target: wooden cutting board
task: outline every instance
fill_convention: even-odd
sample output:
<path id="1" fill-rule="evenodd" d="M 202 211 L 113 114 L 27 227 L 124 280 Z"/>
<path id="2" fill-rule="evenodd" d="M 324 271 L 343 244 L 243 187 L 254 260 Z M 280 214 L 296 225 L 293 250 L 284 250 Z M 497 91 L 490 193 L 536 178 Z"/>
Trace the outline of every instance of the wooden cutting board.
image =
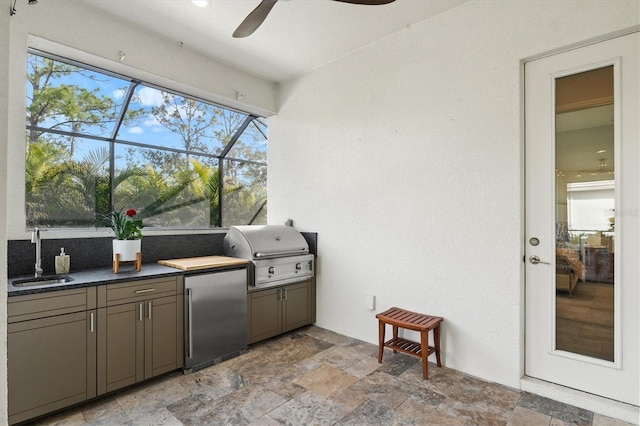
<path id="1" fill-rule="evenodd" d="M 177 259 L 159 260 L 158 263 L 164 265 L 188 271 L 203 269 L 207 269 L 219 267 L 239 265 L 244 265 L 248 263 L 247 259 L 243 259 L 221 256 L 206 256 L 202 257 L 198 257 Z"/>

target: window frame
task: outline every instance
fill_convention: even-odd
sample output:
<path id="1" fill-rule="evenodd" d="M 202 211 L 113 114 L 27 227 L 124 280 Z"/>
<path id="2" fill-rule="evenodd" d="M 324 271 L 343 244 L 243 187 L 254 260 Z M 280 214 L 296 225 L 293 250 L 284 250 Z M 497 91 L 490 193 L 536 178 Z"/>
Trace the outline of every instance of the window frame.
<path id="1" fill-rule="evenodd" d="M 255 121 L 259 123 L 254 125 L 268 144 L 268 138 L 262 127 L 267 128 L 266 117 L 206 99 L 200 96 L 194 95 L 117 72 L 35 48 L 29 47 L 27 51 L 27 56 L 34 55 L 119 79 L 129 83 L 128 89 L 124 97 L 122 107 L 117 117 L 111 136 L 101 136 L 43 127 L 26 124 L 25 131 L 33 131 L 94 140 L 108 143 L 110 155 L 109 168 L 109 181 L 113 183 L 115 172 L 115 145 L 150 149 L 186 155 L 195 155 L 215 159 L 218 165 L 220 188 L 217 195 L 218 199 L 217 223 L 206 226 L 155 226 L 144 229 L 152 231 L 186 231 L 201 230 L 213 231 L 226 229 L 223 216 L 224 180 L 225 173 L 224 166 L 226 160 L 243 164 L 253 164 L 267 168 L 267 162 L 232 157 L 228 155 L 248 127 Z M 184 149 L 162 146 L 120 138 L 117 137 L 136 88 L 140 85 L 151 88 L 177 96 L 203 103 L 229 111 L 235 112 L 246 116 L 244 120 L 238 127 L 218 154 L 206 153 Z M 99 229 L 103 229 L 99 227 L 57 227 L 51 229 L 57 231 L 79 231 Z M 110 184 L 109 204 L 112 211 L 114 207 L 114 186 Z M 253 217 L 259 216 L 260 210 Z"/>

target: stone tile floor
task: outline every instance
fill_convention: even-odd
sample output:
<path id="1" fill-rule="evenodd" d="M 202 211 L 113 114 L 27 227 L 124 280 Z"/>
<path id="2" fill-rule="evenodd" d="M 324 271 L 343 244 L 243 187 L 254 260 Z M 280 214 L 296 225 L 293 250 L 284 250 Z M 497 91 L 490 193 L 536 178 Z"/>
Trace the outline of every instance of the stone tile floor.
<path id="1" fill-rule="evenodd" d="M 188 375 L 173 373 L 37 421 L 41 425 L 266 425 L 528 425 L 620 425 L 627 424 L 576 407 L 480 380 L 450 369 L 429 365 L 429 380 L 422 380 L 421 365 L 418 358 L 386 351 L 382 365 L 377 363 L 377 346 L 340 335 L 314 326 L 310 326 L 252 346 L 242 355 Z"/>

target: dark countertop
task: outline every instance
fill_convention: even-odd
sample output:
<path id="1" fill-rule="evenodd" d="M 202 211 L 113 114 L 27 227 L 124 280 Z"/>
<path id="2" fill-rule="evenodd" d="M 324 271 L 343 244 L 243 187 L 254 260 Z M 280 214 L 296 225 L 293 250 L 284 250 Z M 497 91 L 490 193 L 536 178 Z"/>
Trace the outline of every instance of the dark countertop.
<path id="1" fill-rule="evenodd" d="M 32 276 L 13 277 L 8 279 L 8 297 L 71 289 L 88 287 L 153 278 L 165 276 L 187 275 L 197 275 L 205 273 L 220 272 L 227 270 L 242 268 L 246 268 L 247 264 L 237 265 L 231 265 L 213 266 L 206 268 L 191 271 L 187 271 L 158 264 L 150 263 L 148 264 L 143 264 L 141 270 L 138 272 L 131 266 L 126 267 L 115 274 L 111 268 L 103 268 L 72 272 L 62 275 L 71 277 L 74 280 L 60 284 L 52 284 L 39 286 L 33 285 L 26 287 L 16 287 L 12 283 L 17 280 L 33 278 Z M 50 276 L 54 274 L 46 274 L 43 276 Z"/>
<path id="2" fill-rule="evenodd" d="M 71 277 L 73 281 L 60 284 L 54 284 L 39 286 L 17 287 L 13 286 L 13 281 L 33 277 L 31 276 L 16 277 L 8 279 L 8 297 L 62 290 L 110 284 L 121 282 L 139 280 L 164 276 L 184 275 L 184 271 L 170 267 L 151 263 L 149 264 L 143 264 L 141 269 L 138 273 L 134 268 L 123 268 L 116 275 L 111 268 L 104 268 L 73 272 L 63 275 Z"/>

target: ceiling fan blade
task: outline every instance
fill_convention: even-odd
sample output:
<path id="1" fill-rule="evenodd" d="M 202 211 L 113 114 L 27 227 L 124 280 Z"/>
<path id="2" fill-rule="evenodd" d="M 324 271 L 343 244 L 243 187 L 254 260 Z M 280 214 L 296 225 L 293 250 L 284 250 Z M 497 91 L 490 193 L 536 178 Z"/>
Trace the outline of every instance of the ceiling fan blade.
<path id="1" fill-rule="evenodd" d="M 269 13 L 278 0 L 262 0 L 260 4 L 246 17 L 233 33 L 233 38 L 242 38 L 250 35 L 262 24 Z"/>
<path id="2" fill-rule="evenodd" d="M 395 1 L 396 0 L 334 0 L 346 3 L 348 3 L 362 5 L 382 5 L 391 3 Z"/>

